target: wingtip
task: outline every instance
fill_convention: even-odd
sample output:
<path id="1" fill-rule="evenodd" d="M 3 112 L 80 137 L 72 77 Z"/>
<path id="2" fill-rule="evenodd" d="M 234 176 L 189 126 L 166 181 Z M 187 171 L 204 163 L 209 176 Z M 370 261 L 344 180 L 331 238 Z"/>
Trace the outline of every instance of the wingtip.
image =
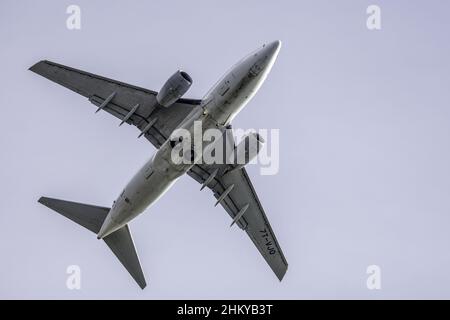
<path id="1" fill-rule="evenodd" d="M 288 269 L 288 265 L 287 264 L 285 269 L 280 272 L 282 273 L 276 273 L 276 275 L 280 282 L 282 281 Z"/>
<path id="2" fill-rule="evenodd" d="M 36 72 L 37 68 L 38 70 L 39 65 L 40 65 L 46 61 L 44 60 L 42 60 L 38 62 L 28 68 L 29 71 Z"/>
<path id="3" fill-rule="evenodd" d="M 33 72 L 39 74 L 40 67 L 45 64 L 47 64 L 51 63 L 50 61 L 46 60 L 42 60 L 40 61 L 39 61 L 33 65 L 28 68 L 28 70 Z"/>

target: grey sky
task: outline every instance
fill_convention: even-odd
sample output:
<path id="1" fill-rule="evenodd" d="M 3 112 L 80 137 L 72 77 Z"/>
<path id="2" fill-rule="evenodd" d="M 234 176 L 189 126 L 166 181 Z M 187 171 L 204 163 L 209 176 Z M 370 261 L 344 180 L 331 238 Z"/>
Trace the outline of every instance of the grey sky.
<path id="1" fill-rule="evenodd" d="M 0 240 L 0 298 L 427 298 L 450 298 L 450 123 L 449 2 L 438 1 L 118 1 L 4 1 L 0 2 L 0 93 L 2 124 L 0 128 L 1 163 Z M 142 292 L 105 245 L 89 232 L 36 203 L 40 195 L 109 206 L 133 174 L 156 151 L 150 143 L 136 139 L 137 129 L 127 126 L 117 127 L 120 121 L 105 113 L 94 114 L 95 108 L 86 99 L 26 70 L 43 58 L 158 91 L 167 78 L 181 66 L 195 81 L 187 96 L 199 99 L 234 62 L 264 43 L 277 39 L 284 41 L 280 54 L 262 89 L 234 121 L 235 128 L 280 128 L 280 173 L 274 176 L 260 176 L 257 166 L 248 171 L 290 265 L 283 283 L 279 283 L 246 235 L 237 228 L 229 229 L 230 219 L 221 207 L 213 208 L 215 200 L 209 191 L 199 192 L 199 184 L 185 176 L 153 207 L 130 225 L 149 286 Z M 376 3 L 382 8 L 382 31 L 369 31 L 366 27 L 366 7 Z M 70 32 L 66 27 L 66 7 L 77 3 L 82 9 L 82 30 Z M 382 290 L 372 292 L 366 288 L 366 268 L 374 263 L 382 269 Z M 82 271 L 82 289 L 71 291 L 65 287 L 67 265 L 78 264 Z"/>

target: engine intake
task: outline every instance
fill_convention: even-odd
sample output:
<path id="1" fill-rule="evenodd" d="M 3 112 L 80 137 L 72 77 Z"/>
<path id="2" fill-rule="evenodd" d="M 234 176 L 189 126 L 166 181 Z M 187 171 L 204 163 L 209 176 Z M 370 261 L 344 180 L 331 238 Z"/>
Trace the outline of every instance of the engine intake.
<path id="1" fill-rule="evenodd" d="M 193 83 L 192 78 L 184 71 L 179 70 L 173 74 L 166 82 L 161 89 L 157 95 L 156 99 L 159 104 L 165 107 L 168 107 L 174 103 L 185 94 Z"/>

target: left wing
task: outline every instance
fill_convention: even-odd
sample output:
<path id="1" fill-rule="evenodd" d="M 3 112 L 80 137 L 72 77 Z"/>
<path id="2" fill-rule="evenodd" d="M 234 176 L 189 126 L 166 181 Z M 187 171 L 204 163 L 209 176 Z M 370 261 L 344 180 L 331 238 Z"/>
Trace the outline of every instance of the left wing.
<path id="1" fill-rule="evenodd" d="M 90 102 L 118 118 L 124 122 L 136 126 L 147 139 L 158 149 L 165 142 L 172 132 L 193 109 L 195 106 L 200 104 L 202 100 L 186 99 L 180 99 L 168 108 L 163 107 L 158 105 L 156 98 L 157 92 L 149 90 L 128 84 L 93 74 L 49 61 L 40 61 L 31 67 L 30 70 L 79 94 L 88 98 Z"/>

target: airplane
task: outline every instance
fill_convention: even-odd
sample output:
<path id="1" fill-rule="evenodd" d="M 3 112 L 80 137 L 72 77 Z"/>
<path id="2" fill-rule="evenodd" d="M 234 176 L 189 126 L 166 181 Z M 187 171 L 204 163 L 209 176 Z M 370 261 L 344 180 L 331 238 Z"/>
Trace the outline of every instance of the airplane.
<path id="1" fill-rule="evenodd" d="M 178 70 L 168 79 L 159 92 L 149 90 L 45 60 L 37 63 L 28 69 L 87 98 L 97 107 L 96 112 L 105 111 L 118 118 L 121 122 L 136 126 L 140 130 L 139 137 L 144 137 L 157 148 L 156 153 L 136 174 L 126 186 L 110 208 L 45 197 L 41 197 L 38 202 L 91 231 L 104 241 L 142 289 L 146 288 L 146 282 L 130 231 L 128 224 L 156 201 L 185 173 L 202 185 L 201 190 L 206 187 L 212 190 L 217 201 L 216 205 L 221 204 L 233 220 L 231 225 L 237 225 L 246 232 L 276 276 L 281 282 L 287 270 L 288 264 L 244 166 L 233 163 L 216 163 L 208 164 L 198 160 L 203 156 L 191 154 L 192 163 L 174 162 L 171 156 L 172 149 L 179 145 L 181 138 L 172 136 L 176 129 L 183 128 L 191 133 L 195 122 L 202 124 L 203 128 L 217 128 L 229 138 L 228 132 L 232 130 L 231 121 L 256 93 L 266 78 L 280 52 L 281 42 L 277 40 L 262 46 L 235 64 L 206 94 L 203 99 L 191 99 L 183 97 L 193 83 L 192 79 L 186 72 Z M 231 149 L 249 151 L 244 139 L 237 147 L 233 141 Z M 255 133 L 252 137 L 262 144 L 264 140 Z"/>

